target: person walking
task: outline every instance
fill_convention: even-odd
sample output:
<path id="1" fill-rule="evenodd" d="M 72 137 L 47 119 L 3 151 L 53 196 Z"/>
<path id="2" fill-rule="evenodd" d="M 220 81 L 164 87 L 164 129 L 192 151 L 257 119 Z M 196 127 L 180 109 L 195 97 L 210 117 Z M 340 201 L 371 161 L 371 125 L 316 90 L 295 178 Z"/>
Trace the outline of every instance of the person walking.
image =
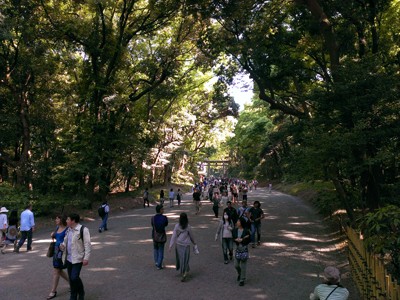
<path id="1" fill-rule="evenodd" d="M 30 204 L 26 205 L 25 210 L 21 213 L 20 220 L 20 227 L 21 237 L 19 241 L 17 246 L 14 251 L 19 254 L 20 247 L 21 248 L 27 238 L 27 251 L 31 251 L 32 249 L 32 243 L 33 231 L 35 230 L 35 226 L 34 215 L 32 211 L 32 206 L 33 205 Z"/>
<path id="2" fill-rule="evenodd" d="M 181 213 L 179 219 L 179 223 L 175 225 L 169 246 L 169 252 L 175 243 L 176 265 L 176 270 L 180 271 L 181 281 L 184 282 L 187 278 L 188 273 L 190 270 L 189 262 L 190 260 L 190 248 L 192 243 L 197 249 L 197 245 L 194 240 L 191 226 L 189 224 L 188 218 L 186 213 Z"/>
<path id="3" fill-rule="evenodd" d="M 324 300 L 328 299 L 337 300 L 347 300 L 349 296 L 349 291 L 340 284 L 340 272 L 335 266 L 329 266 L 324 269 L 324 282 L 316 286 L 313 293 L 310 294 L 310 300 L 320 300 L 318 299 Z"/>
<path id="4" fill-rule="evenodd" d="M 63 243 L 66 233 L 67 229 L 66 216 L 57 215 L 55 219 L 56 227 L 55 231 L 51 233 L 51 237 L 54 241 L 55 238 L 55 246 L 53 258 L 53 273 L 52 288 L 50 293 L 46 299 L 54 299 L 57 295 L 57 289 L 59 282 L 60 277 L 69 282 L 67 274 L 63 271 L 64 267 L 63 261 L 62 259 L 63 253 L 60 249 L 60 245 Z"/>
<path id="5" fill-rule="evenodd" d="M 168 218 L 163 215 L 164 209 L 162 205 L 156 205 L 156 215 L 153 216 L 151 220 L 152 230 L 153 248 L 154 258 L 155 264 L 158 270 L 164 269 L 163 268 L 164 248 L 167 238 L 165 229 L 168 224 Z"/>
<path id="6" fill-rule="evenodd" d="M 261 221 L 264 217 L 264 213 L 260 206 L 262 206 L 261 205 L 259 201 L 254 201 L 253 206 L 249 211 L 249 217 L 251 228 L 251 236 L 252 248 L 255 248 L 256 239 L 255 238 L 256 232 L 257 234 L 257 245 L 260 245 L 261 231 Z"/>
<path id="7" fill-rule="evenodd" d="M 201 203 L 201 194 L 196 188 L 195 190 L 192 196 L 193 196 L 193 201 L 195 205 L 195 212 L 196 216 L 200 211 Z"/>
<path id="8" fill-rule="evenodd" d="M 174 207 L 173 206 L 173 202 L 175 197 L 175 194 L 172 187 L 169 192 L 169 196 L 170 208 Z"/>
<path id="9" fill-rule="evenodd" d="M 245 222 L 244 222 L 243 226 L 250 230 L 249 212 L 250 208 L 247 205 L 247 201 L 243 200 L 242 202 L 242 206 L 237 209 L 238 218 L 243 218 Z"/>
<path id="10" fill-rule="evenodd" d="M 5 240 L 6 233 L 8 226 L 8 222 L 7 215 L 8 209 L 7 211 L 6 207 L 1 207 L 0 212 L 0 230 L 1 234 L 0 239 L 0 243 L 4 241 L 2 240 Z"/>
<path id="11" fill-rule="evenodd" d="M 213 204 L 212 209 L 214 213 L 215 218 L 218 218 L 219 210 L 219 205 L 220 201 L 219 194 L 214 193 L 213 195 L 212 202 Z"/>
<path id="12" fill-rule="evenodd" d="M 220 237 L 221 235 L 221 242 L 224 260 L 224 264 L 228 264 L 228 253 L 229 255 L 229 259 L 232 260 L 233 254 L 233 238 L 232 231 L 234 227 L 234 225 L 230 217 L 227 212 L 224 212 L 222 219 L 219 223 L 215 236 L 215 240 L 217 240 L 219 235 Z"/>
<path id="13" fill-rule="evenodd" d="M 88 265 L 92 247 L 90 233 L 88 228 L 80 224 L 80 216 L 75 213 L 71 213 L 67 218 L 67 226 L 69 227 L 63 242 L 60 247 L 66 257 L 66 264 L 70 285 L 70 300 L 84 300 L 85 293 L 83 283 L 80 277 L 81 268 Z"/>
<path id="14" fill-rule="evenodd" d="M 6 234 L 5 239 L 2 244 L 0 241 L 0 243 L 2 246 L 1 253 L 4 254 L 6 249 L 8 245 L 12 244 L 14 248 L 14 252 L 15 250 L 17 245 L 18 239 L 17 241 L 18 235 L 18 212 L 16 209 L 12 209 L 10 213 L 8 220 L 8 225 Z M 4 223 L 2 221 L 0 224 Z"/>
<path id="15" fill-rule="evenodd" d="M 227 213 L 232 221 L 234 225 L 235 225 L 239 217 L 237 213 L 237 210 L 232 206 L 232 202 L 231 201 L 227 201 L 227 206 L 224 210 L 224 213 Z"/>
<path id="16" fill-rule="evenodd" d="M 105 200 L 99 208 L 99 214 L 102 220 L 101 224 L 98 230 L 100 234 L 103 230 L 105 231 L 109 230 L 108 229 L 107 223 L 110 210 L 107 200 Z"/>
<path id="17" fill-rule="evenodd" d="M 248 229 L 243 225 L 246 221 L 242 218 L 239 218 L 233 231 L 233 239 L 236 245 L 235 256 L 235 268 L 238 274 L 237 280 L 239 281 L 239 286 L 243 286 L 245 282 L 246 278 L 247 261 L 249 256 L 248 251 L 248 245 L 250 242 L 250 234 Z"/>
<path id="18" fill-rule="evenodd" d="M 183 195 L 181 190 L 178 188 L 177 194 L 176 197 L 177 195 L 178 206 L 179 208 L 181 203 L 182 197 Z"/>
<path id="19" fill-rule="evenodd" d="M 148 207 L 149 207 L 149 193 L 148 188 L 145 188 L 145 190 L 143 194 L 143 208 L 147 207 L 146 206 L 146 202 Z"/>
<path id="20" fill-rule="evenodd" d="M 163 205 L 164 203 L 164 198 L 165 196 L 163 188 L 162 190 L 161 188 L 159 196 L 160 204 Z"/>

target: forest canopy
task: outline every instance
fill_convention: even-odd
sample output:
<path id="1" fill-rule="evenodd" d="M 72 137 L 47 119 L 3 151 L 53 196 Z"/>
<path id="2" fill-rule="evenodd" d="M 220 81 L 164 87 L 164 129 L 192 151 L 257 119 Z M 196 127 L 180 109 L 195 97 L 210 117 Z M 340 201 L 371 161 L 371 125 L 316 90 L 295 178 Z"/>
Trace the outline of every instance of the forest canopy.
<path id="1" fill-rule="evenodd" d="M 22 188 L 40 195 L 81 195 L 91 202 L 104 198 L 110 191 L 125 191 L 170 182 L 188 173 L 196 181 L 197 164 L 208 157 L 229 156 L 232 162 L 231 175 L 272 180 L 323 181 L 331 183 L 337 195 L 335 200 L 354 221 L 354 211 L 360 208 L 374 210 L 389 204 L 399 205 L 399 125 L 400 1 L 369 0 L 344 2 L 336 0 L 204 1 L 93 0 L 83 1 L 14 1 L 0 0 L 0 163 L 1 185 Z M 239 114 L 238 106 L 227 90 L 233 79 L 240 72 L 246 72 L 254 82 L 254 103 Z M 221 140 L 220 130 L 234 131 L 234 136 L 226 141 Z M 235 128 L 231 117 L 238 118 Z"/>

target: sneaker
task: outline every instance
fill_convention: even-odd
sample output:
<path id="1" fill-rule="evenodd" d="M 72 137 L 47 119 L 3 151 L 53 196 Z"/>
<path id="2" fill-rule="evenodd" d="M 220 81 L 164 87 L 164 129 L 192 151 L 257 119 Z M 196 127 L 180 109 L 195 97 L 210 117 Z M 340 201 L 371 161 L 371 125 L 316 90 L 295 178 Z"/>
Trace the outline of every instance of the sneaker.
<path id="1" fill-rule="evenodd" d="M 257 245 L 260 246 L 261 244 L 260 240 L 259 242 L 258 240 Z"/>
<path id="2" fill-rule="evenodd" d="M 239 284 L 239 286 L 244 286 L 244 281 L 240 281 Z"/>
<path id="3" fill-rule="evenodd" d="M 224 264 L 228 264 L 228 260 L 226 260 L 225 259 Z"/>
<path id="4" fill-rule="evenodd" d="M 162 270 L 164 268 L 161 266 L 157 266 L 157 270 Z"/>
<path id="5" fill-rule="evenodd" d="M 98 230 L 99 233 L 102 233 L 102 229 L 100 227 Z"/>

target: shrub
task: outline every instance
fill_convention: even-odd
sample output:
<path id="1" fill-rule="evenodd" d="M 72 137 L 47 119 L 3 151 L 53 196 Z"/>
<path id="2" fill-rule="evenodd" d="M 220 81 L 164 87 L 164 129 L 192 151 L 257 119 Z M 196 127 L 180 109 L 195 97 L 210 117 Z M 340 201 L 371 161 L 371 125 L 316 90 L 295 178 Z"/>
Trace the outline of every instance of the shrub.
<path id="1" fill-rule="evenodd" d="M 364 236 L 364 239 L 367 246 L 373 252 L 382 256 L 382 258 L 386 258 L 388 271 L 400 280 L 400 207 L 393 205 L 389 205 L 387 206 L 365 215 L 360 222 L 360 229 Z"/>

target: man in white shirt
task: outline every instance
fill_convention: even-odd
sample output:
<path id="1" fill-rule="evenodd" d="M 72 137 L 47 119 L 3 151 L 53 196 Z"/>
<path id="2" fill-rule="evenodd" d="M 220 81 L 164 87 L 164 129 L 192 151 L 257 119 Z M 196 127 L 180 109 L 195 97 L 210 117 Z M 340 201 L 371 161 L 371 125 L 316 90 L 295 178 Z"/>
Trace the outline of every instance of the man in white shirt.
<path id="1" fill-rule="evenodd" d="M 20 226 L 21 238 L 17 246 L 14 251 L 18 253 L 19 253 L 19 250 L 24 243 L 26 239 L 28 239 L 27 244 L 27 251 L 31 251 L 32 249 L 32 238 L 33 232 L 35 228 L 34 215 L 32 211 L 32 205 L 28 204 L 25 209 L 21 214 Z"/>
<path id="2" fill-rule="evenodd" d="M 80 216 L 75 213 L 71 213 L 67 218 L 67 223 L 68 229 L 64 240 L 60 247 L 66 257 L 66 265 L 70 282 L 70 300 L 84 300 L 85 292 L 83 283 L 80 277 L 81 268 L 88 265 L 92 247 L 90 233 L 87 227 L 80 224 Z"/>

